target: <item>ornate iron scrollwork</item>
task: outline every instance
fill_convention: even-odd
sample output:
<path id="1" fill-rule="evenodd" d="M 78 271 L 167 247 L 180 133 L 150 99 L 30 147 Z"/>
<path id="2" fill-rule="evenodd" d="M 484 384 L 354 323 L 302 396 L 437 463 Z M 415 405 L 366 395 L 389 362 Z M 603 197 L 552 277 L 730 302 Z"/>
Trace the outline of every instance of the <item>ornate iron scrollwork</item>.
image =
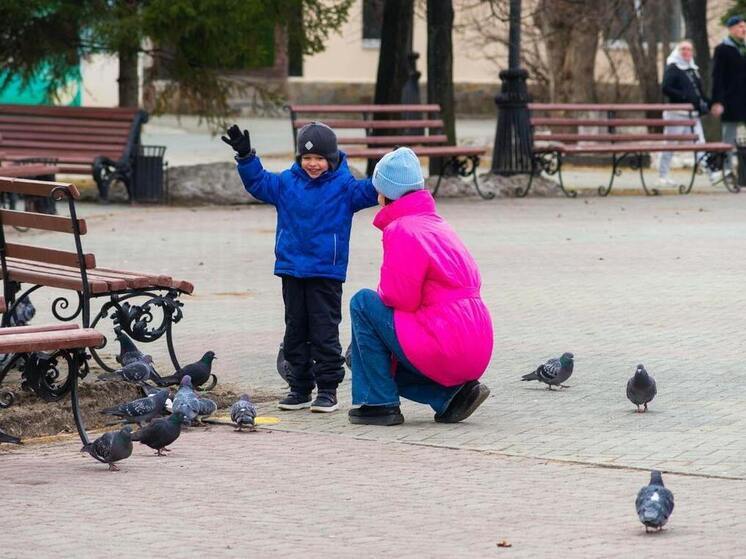
<path id="1" fill-rule="evenodd" d="M 27 356 L 22 375 L 22 389 L 35 392 L 39 397 L 48 402 L 60 401 L 70 392 L 74 374 L 83 379 L 88 374 L 89 370 L 87 362 L 87 355 L 82 359 L 76 359 L 76 351 L 83 353 L 79 350 L 58 350 L 51 353 L 39 352 L 32 353 Z M 61 373 L 60 359 L 66 364 L 67 374 L 63 377 Z"/>
<path id="2" fill-rule="evenodd" d="M 163 295 L 158 295 L 150 293 L 142 293 L 137 295 L 150 295 L 151 298 L 141 305 L 131 304 L 127 301 L 114 301 L 107 303 L 102 311 L 103 316 L 108 316 L 109 309 L 113 311 L 112 319 L 115 327 L 120 329 L 136 341 L 147 343 L 157 340 L 167 333 L 172 324 L 179 322 L 183 316 L 183 303 L 177 299 L 178 293 L 173 290 Z M 161 311 L 162 317 L 158 326 L 154 326 L 154 312 L 155 307 Z"/>
<path id="3" fill-rule="evenodd" d="M 64 296 L 61 296 L 55 299 L 52 304 L 52 313 L 59 321 L 67 322 L 75 320 L 81 313 L 84 306 L 84 302 L 82 294 L 78 292 L 77 294 L 78 298 L 78 303 L 73 313 L 66 316 L 61 313 L 60 310 L 66 310 L 70 306 L 70 302 L 68 298 Z"/>

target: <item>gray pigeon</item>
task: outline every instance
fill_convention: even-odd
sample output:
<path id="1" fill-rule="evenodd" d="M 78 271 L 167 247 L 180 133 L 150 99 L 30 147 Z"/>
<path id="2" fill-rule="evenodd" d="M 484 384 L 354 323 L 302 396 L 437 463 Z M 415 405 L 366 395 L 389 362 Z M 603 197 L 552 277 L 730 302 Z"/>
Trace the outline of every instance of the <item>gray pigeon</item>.
<path id="1" fill-rule="evenodd" d="M 191 381 L 191 377 L 188 374 L 181 379 L 180 387 L 173 400 L 172 413 L 180 412 L 183 416 L 183 423 L 187 424 L 191 424 L 199 414 L 200 408 L 200 400 L 194 391 Z"/>
<path id="2" fill-rule="evenodd" d="M 22 444 L 21 439 L 17 437 L 8 434 L 2 431 L 0 431 L 0 442 L 4 443 L 17 444 Z"/>
<path id="3" fill-rule="evenodd" d="M 211 378 L 211 368 L 213 360 L 216 359 L 214 352 L 208 350 L 199 361 L 186 365 L 172 375 L 160 378 L 158 384 L 163 386 L 179 384 L 184 376 L 190 376 L 193 387 L 199 387 L 206 383 Z"/>
<path id="4" fill-rule="evenodd" d="M 289 382 L 288 380 L 289 378 L 290 366 L 284 356 L 284 344 L 281 343 L 278 352 L 277 356 L 276 361 L 277 372 L 285 382 Z"/>
<path id="5" fill-rule="evenodd" d="M 200 398 L 199 401 L 198 422 L 202 422 L 200 420 L 211 415 L 217 410 L 217 406 L 216 402 L 207 398 Z"/>
<path id="6" fill-rule="evenodd" d="M 651 528 L 661 530 L 666 523 L 674 508 L 674 498 L 672 492 L 664 486 L 661 472 L 654 469 L 651 473 L 650 484 L 641 488 L 637 496 L 635 504 L 637 513 L 640 520 L 645 526 L 646 532 Z"/>
<path id="7" fill-rule="evenodd" d="M 649 376 L 643 365 L 639 364 L 636 369 L 634 376 L 629 379 L 626 388 L 627 397 L 631 402 L 637 406 L 637 412 L 642 413 L 646 412 L 648 408 L 648 403 L 652 401 L 657 393 L 657 387 L 654 378 Z M 641 405 L 645 407 L 641 411 L 640 407 Z"/>
<path id="8" fill-rule="evenodd" d="M 184 418 L 180 412 L 176 412 L 167 418 L 162 418 L 156 419 L 130 436 L 133 441 L 137 441 L 156 450 L 156 456 L 163 456 L 162 451 L 169 452 L 171 451 L 165 447 L 176 441 L 181 432 L 181 428 Z"/>
<path id="9" fill-rule="evenodd" d="M 120 344 L 120 350 L 119 355 L 115 357 L 116 361 L 123 366 L 125 366 L 130 363 L 143 360 L 147 355 L 138 349 L 132 340 L 120 328 L 115 329 L 116 337 Z"/>
<path id="10" fill-rule="evenodd" d="M 562 388 L 569 388 L 564 383 L 569 379 L 573 372 L 574 364 L 574 355 L 566 351 L 559 359 L 554 358 L 541 365 L 533 372 L 522 376 L 522 381 L 531 381 L 535 380 L 547 384 L 547 389 L 553 390 L 552 386 L 559 386 Z"/>
<path id="11" fill-rule="evenodd" d="M 138 384 L 142 384 L 151 379 L 157 382 L 159 378 L 153 368 L 152 359 L 149 355 L 145 355 L 142 360 L 133 361 L 119 369 L 112 372 L 107 372 L 98 376 L 98 381 L 119 380 L 123 380 L 127 382 Z"/>
<path id="12" fill-rule="evenodd" d="M 248 427 L 251 431 L 255 430 L 256 407 L 251 401 L 248 394 L 242 394 L 239 399 L 231 407 L 230 411 L 231 415 L 231 419 L 237 426 L 237 431 L 242 431 L 244 427 Z"/>
<path id="13" fill-rule="evenodd" d="M 169 395 L 169 390 L 164 388 L 154 394 L 119 405 L 101 410 L 100 413 L 111 415 L 118 417 L 125 423 L 136 423 L 141 426 L 162 413 L 164 409 L 166 401 Z"/>
<path id="14" fill-rule="evenodd" d="M 109 464 L 109 471 L 118 471 L 119 469 L 114 463 L 128 458 L 132 452 L 132 442 L 131 437 L 132 429 L 130 426 L 126 426 L 118 431 L 107 432 L 94 441 L 83 446 L 80 452 L 87 452 L 95 459 L 103 463 Z"/>

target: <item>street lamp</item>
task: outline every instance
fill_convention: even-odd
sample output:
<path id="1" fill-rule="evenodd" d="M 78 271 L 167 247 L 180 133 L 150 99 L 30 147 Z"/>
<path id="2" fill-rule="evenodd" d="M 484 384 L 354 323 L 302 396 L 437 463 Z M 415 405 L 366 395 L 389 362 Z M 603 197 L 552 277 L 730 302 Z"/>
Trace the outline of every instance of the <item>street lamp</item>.
<path id="1" fill-rule="evenodd" d="M 508 69 L 501 71 L 499 75 L 502 82 L 501 91 L 494 99 L 498 108 L 498 118 L 493 153 L 491 173 L 501 175 L 527 174 L 531 172 L 532 133 L 528 108 L 527 104 L 529 100 L 526 83 L 528 72 L 520 67 L 520 34 L 521 0 L 510 0 L 509 23 L 509 50 Z"/>

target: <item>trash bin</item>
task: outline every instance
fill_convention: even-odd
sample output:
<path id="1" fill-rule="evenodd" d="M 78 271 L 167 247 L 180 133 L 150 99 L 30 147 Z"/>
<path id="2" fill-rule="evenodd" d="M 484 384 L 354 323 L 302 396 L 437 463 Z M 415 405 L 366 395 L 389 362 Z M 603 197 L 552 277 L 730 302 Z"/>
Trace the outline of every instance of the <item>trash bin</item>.
<path id="1" fill-rule="evenodd" d="M 741 187 L 746 187 L 746 137 L 737 138 L 736 146 L 737 158 L 737 184 Z"/>
<path id="2" fill-rule="evenodd" d="M 164 200 L 164 162 L 165 146 L 147 145 L 139 145 L 134 163 L 134 172 L 132 190 L 132 200 L 139 202 L 160 202 Z"/>

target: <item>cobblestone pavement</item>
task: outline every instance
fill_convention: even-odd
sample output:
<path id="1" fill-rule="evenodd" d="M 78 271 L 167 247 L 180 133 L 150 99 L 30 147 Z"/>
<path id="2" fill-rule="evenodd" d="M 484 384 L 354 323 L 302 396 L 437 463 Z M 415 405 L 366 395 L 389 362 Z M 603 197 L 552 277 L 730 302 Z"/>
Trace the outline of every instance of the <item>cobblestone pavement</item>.
<path id="1" fill-rule="evenodd" d="M 261 507 L 256 522 L 277 535 L 279 527 L 289 527 L 274 541 L 313 547 L 314 553 L 340 549 L 322 538 L 309 539 L 306 529 L 347 542 L 359 537 L 387 549 L 382 530 L 400 530 L 415 543 L 442 544 L 444 557 L 456 546 L 479 557 L 487 553 L 528 554 L 565 548 L 587 556 L 614 555 L 616 541 L 626 541 L 644 556 L 652 547 L 638 539 L 630 498 L 647 474 L 625 468 L 659 468 L 696 477 L 670 476 L 679 502 L 671 532 L 660 538 L 685 555 L 737 556 L 739 511 L 744 501 L 746 398 L 738 386 L 744 377 L 742 331 L 744 306 L 746 208 L 742 195 L 683 196 L 442 202 L 439 206 L 473 252 L 483 271 L 483 292 L 495 322 L 495 353 L 484 379 L 493 393 L 476 415 L 461 425 L 435 425 L 428 409 L 404 404 L 405 425 L 383 430 L 349 425 L 344 410 L 331 415 L 280 412 L 264 405 L 262 411 L 281 418 L 277 429 L 296 432 L 259 436 L 251 441 L 288 440 L 295 452 L 278 443 L 265 453 L 231 453 L 230 435 L 207 438 L 192 451 L 209 455 L 215 444 L 225 449 L 225 459 L 179 464 L 195 476 L 188 481 L 202 515 L 212 516 L 223 492 L 245 484 L 274 508 Z M 206 348 L 217 351 L 216 371 L 222 381 L 248 388 L 284 389 L 274 370 L 275 352 L 283 333 L 280 281 L 271 276 L 275 220 L 272 208 L 136 208 L 83 205 L 80 212 L 90 221 L 84 249 L 97 253 L 99 265 L 167 272 L 195 282 L 195 296 L 186 298 L 185 317 L 175 331 L 182 361 L 197 359 Z M 67 473 L 66 460 L 77 460 L 69 445 L 64 453 L 56 447 L 35 447 L 0 457 L 0 466 L 51 482 L 38 489 L 33 485 L 4 492 L 33 506 L 44 492 L 70 492 L 96 478 L 77 468 Z M 375 286 L 380 258 L 379 232 L 371 227 L 373 209 L 356 217 L 345 303 L 358 288 Z M 552 393 L 518 379 L 539 363 L 566 350 L 576 353 L 576 370 L 568 390 Z M 648 414 L 635 414 L 624 394 L 625 382 L 641 361 L 658 381 L 660 391 Z M 254 504 L 250 491 L 241 505 L 231 501 L 229 519 L 198 525 L 219 535 L 243 525 L 249 538 Z M 133 476 L 137 459 L 128 474 L 111 478 L 125 490 L 158 480 L 177 481 L 172 467 L 152 476 Z M 115 526 L 133 537 L 140 532 L 139 500 L 116 508 L 129 523 Z M 371 496 L 381 496 L 374 513 L 352 522 L 354 511 Z M 328 489 L 318 471 L 321 466 L 337 471 L 338 486 Z M 318 518 L 347 518 L 344 530 L 316 520 L 307 510 L 320 510 Z M 200 466 L 222 470 L 211 485 L 193 469 Z M 277 468 L 299 464 L 300 455 L 311 456 L 301 476 Z M 162 373 L 168 370 L 164 347 L 151 348 Z M 460 472 L 458 476 L 434 474 L 436 467 L 414 469 L 415 464 L 442 464 L 441 470 Z M 253 469 L 260 462 L 272 483 L 257 483 Z M 48 308 L 52 293 L 33 295 L 38 309 Z M 189 505 L 176 504 L 171 519 L 188 516 Z M 410 503 L 399 498 L 403 483 L 417 497 Z M 516 544 L 511 550 L 495 550 L 502 536 Z M 160 501 L 166 511 L 182 483 Z M 59 517 L 53 512 L 34 511 L 28 519 Z M 340 389 L 342 404 L 349 404 L 349 380 Z M 28 235 L 29 242 L 43 245 L 47 235 Z M 387 455 L 396 466 L 379 475 Z M 349 324 L 345 315 L 341 338 L 349 340 Z M 437 481 L 438 490 L 425 488 L 422 479 Z M 282 505 L 289 499 L 301 499 L 302 507 Z M 417 513 L 409 524 L 403 520 L 407 509 Z M 479 493 L 491 487 L 492 497 L 483 499 Z M 598 469 L 589 463 L 623 469 Z M 448 451 L 441 447 L 487 452 Z M 586 475 L 591 483 L 573 484 Z M 342 495 L 352 500 L 338 507 Z"/>
<path id="2" fill-rule="evenodd" d="M 117 473 L 77 452 L 80 444 L 70 441 L 0 455 L 0 486 L 3 496 L 3 558 L 44 557 L 386 557 L 408 558 L 561 557 L 739 557 L 746 545 L 746 520 L 743 514 L 746 482 L 667 475 L 665 481 L 675 494 L 676 508 L 664 532 L 646 535 L 634 512 L 634 499 L 639 487 L 647 483 L 647 473 L 502 457 L 485 453 L 356 440 L 342 436 L 274 432 L 234 433 L 228 428 L 213 427 L 207 432 L 188 432 L 172 445 L 168 458 L 157 458 L 140 445 Z M 511 548 L 496 547 L 505 540 Z"/>

